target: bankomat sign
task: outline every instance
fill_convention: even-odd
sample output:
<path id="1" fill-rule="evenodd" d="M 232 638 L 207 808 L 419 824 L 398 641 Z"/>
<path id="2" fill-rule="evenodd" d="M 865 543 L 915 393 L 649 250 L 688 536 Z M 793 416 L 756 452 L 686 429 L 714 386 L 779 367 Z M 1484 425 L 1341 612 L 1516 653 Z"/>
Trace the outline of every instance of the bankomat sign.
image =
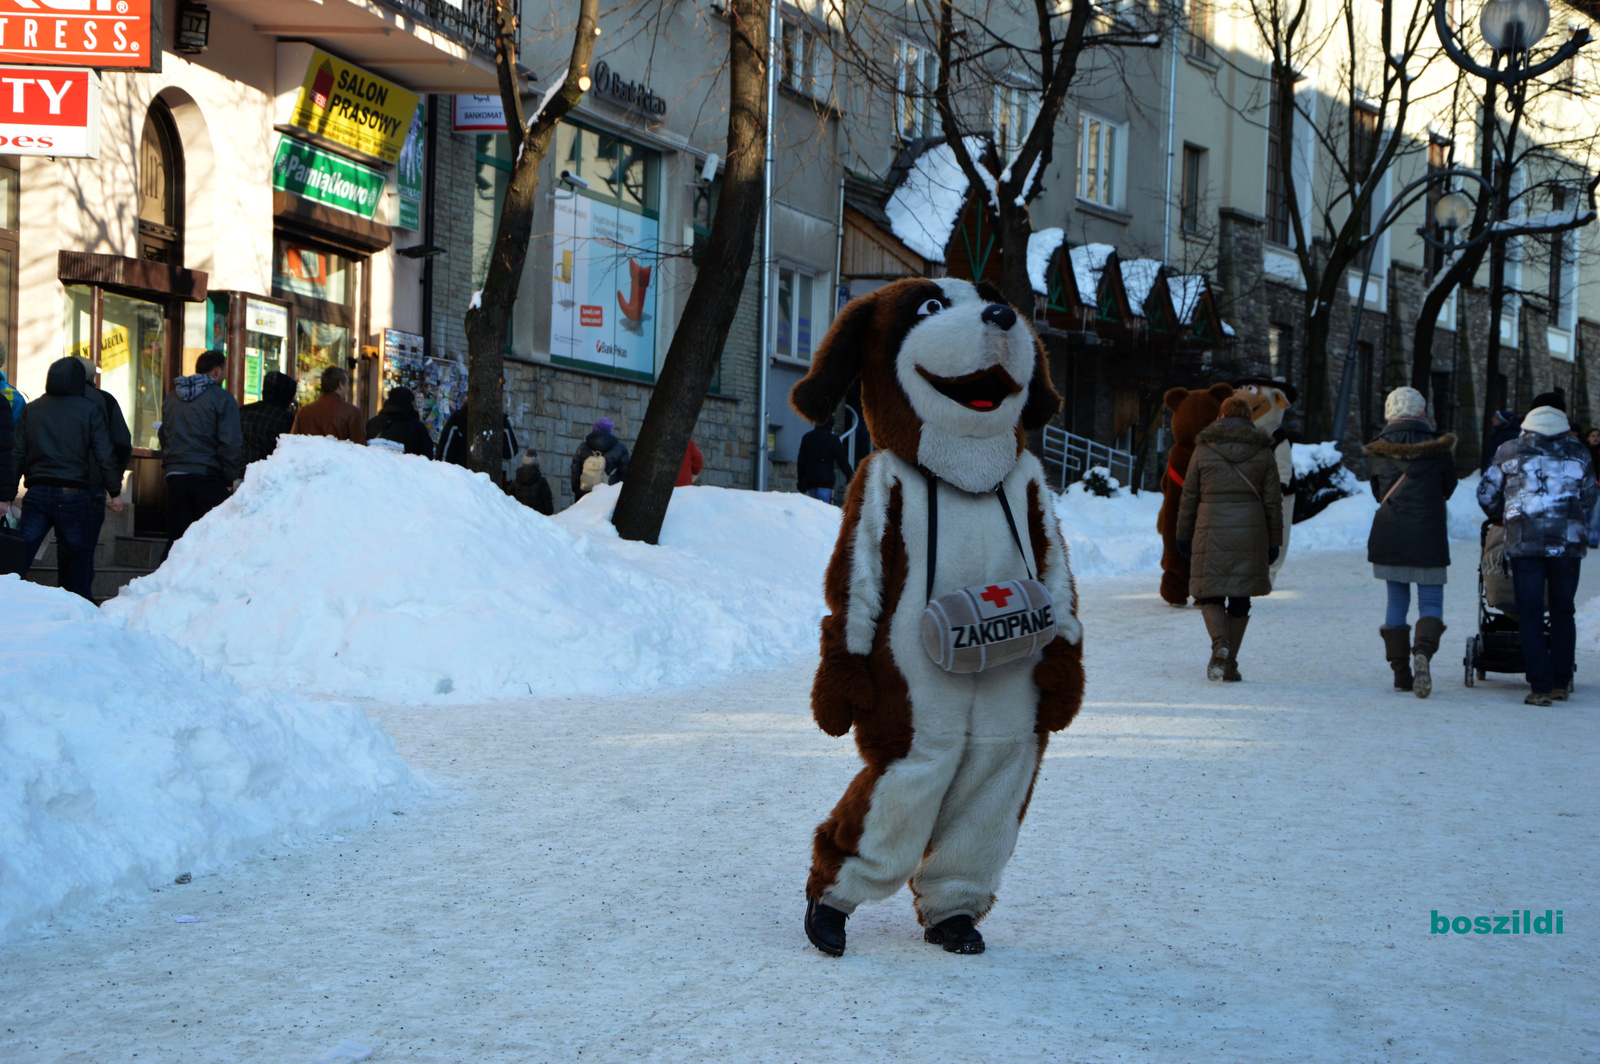
<path id="1" fill-rule="evenodd" d="M 99 69 L 160 70 L 160 57 L 156 34 L 160 8 L 155 0 L 0 0 L 0 63 L 90 67 Z"/>
<path id="2" fill-rule="evenodd" d="M 97 157 L 99 149 L 100 74 L 88 69 L 52 69 L 0 66 L 0 153 L 33 156 L 64 157 Z"/>

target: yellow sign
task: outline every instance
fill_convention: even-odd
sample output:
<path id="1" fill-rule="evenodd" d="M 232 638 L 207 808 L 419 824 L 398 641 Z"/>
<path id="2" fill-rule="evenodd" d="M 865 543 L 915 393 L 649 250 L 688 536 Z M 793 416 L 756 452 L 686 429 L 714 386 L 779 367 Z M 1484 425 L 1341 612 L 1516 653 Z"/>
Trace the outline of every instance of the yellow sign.
<path id="1" fill-rule="evenodd" d="M 106 373 L 127 365 L 130 357 L 129 338 L 128 328 L 124 326 L 114 326 L 103 330 L 101 340 L 101 353 L 100 372 Z M 71 356 L 81 358 L 92 359 L 89 341 L 82 341 L 73 345 Z"/>
<path id="2" fill-rule="evenodd" d="M 419 96 L 363 69 L 333 57 L 318 49 L 313 51 L 289 124 L 390 164 L 397 163 L 419 103 Z"/>

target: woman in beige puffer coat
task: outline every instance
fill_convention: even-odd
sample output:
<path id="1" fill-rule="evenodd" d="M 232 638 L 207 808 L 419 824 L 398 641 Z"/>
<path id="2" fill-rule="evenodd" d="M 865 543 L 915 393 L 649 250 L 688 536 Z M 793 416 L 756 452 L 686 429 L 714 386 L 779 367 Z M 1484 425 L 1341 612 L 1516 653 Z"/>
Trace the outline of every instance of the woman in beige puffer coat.
<path id="1" fill-rule="evenodd" d="M 1219 419 L 1196 436 L 1196 448 L 1185 478 L 1177 525 L 1178 549 L 1190 557 L 1190 595 L 1200 604 L 1213 648 L 1206 676 L 1211 680 L 1240 681 L 1236 658 L 1249 621 L 1250 597 L 1272 593 L 1269 569 L 1283 542 L 1281 487 L 1270 438 L 1253 428 L 1248 402 L 1234 397 L 1224 402 Z"/>

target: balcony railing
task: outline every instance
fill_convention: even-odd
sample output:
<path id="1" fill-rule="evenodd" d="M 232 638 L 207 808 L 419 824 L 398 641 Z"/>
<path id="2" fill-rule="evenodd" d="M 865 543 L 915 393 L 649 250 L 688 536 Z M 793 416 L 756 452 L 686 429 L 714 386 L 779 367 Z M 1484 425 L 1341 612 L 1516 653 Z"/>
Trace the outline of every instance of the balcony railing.
<path id="1" fill-rule="evenodd" d="M 1045 426 L 1042 436 L 1045 465 L 1055 465 L 1059 472 L 1058 484 L 1063 492 L 1068 485 L 1081 479 L 1090 468 L 1100 466 L 1107 468 L 1113 478 L 1126 488 L 1132 484 L 1136 458 L 1133 454 L 1112 448 L 1051 426 Z"/>
<path id="2" fill-rule="evenodd" d="M 488 55 L 494 53 L 496 0 L 378 0 L 381 4 L 401 13 L 417 22 L 443 33 L 471 50 Z M 511 0 L 513 9 L 520 17 L 520 0 Z"/>

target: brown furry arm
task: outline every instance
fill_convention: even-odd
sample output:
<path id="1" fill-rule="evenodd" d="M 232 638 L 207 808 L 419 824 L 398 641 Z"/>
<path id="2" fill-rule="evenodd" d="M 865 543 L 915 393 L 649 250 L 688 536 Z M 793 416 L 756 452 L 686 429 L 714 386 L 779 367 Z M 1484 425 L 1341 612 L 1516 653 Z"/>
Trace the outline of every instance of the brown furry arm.
<path id="1" fill-rule="evenodd" d="M 848 488 L 838 540 L 826 571 L 824 593 L 830 613 L 821 623 L 821 659 L 813 682 L 812 705 L 814 718 L 821 729 L 829 735 L 842 736 L 849 731 L 858 713 L 872 711 L 876 702 L 872 680 L 866 666 L 866 656 L 851 653 L 847 646 L 846 624 L 850 603 L 850 586 L 854 555 L 854 545 L 861 519 L 868 463 L 864 462 Z"/>
<path id="2" fill-rule="evenodd" d="M 1070 643 L 1063 637 L 1058 637 L 1046 647 L 1034 671 L 1034 683 L 1040 689 L 1035 730 L 1041 733 L 1063 730 L 1072 722 L 1082 704 L 1085 688 L 1085 674 L 1082 658 L 1082 642 Z"/>
<path id="3" fill-rule="evenodd" d="M 1039 695 L 1035 728 L 1041 734 L 1063 729 L 1070 724 L 1081 706 L 1086 683 L 1082 660 L 1082 634 L 1077 615 L 1076 585 L 1070 570 L 1069 554 L 1052 506 L 1047 509 L 1048 489 L 1038 481 L 1028 485 L 1028 526 L 1032 550 L 1038 569 L 1038 578 L 1051 589 L 1057 605 L 1057 630 L 1063 633 L 1046 646 L 1032 674 Z"/>

